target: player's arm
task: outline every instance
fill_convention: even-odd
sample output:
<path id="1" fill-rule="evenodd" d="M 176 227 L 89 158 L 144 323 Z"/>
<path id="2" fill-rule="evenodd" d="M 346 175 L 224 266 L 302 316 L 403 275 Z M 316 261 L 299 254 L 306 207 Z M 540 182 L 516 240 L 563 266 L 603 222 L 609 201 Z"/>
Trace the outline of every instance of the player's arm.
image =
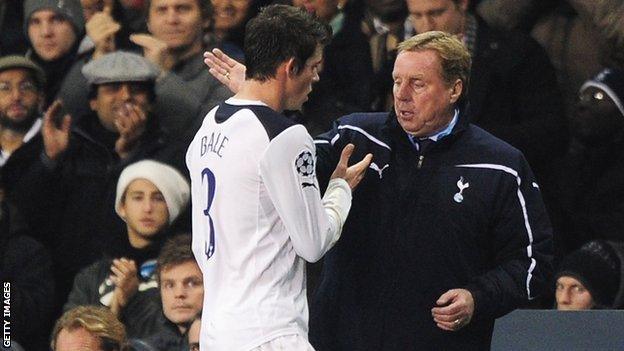
<path id="1" fill-rule="evenodd" d="M 302 126 L 293 126 L 272 140 L 260 163 L 260 173 L 271 198 L 289 234 L 297 254 L 310 262 L 316 261 L 333 246 L 339 237 L 351 205 L 351 188 L 356 186 L 370 162 L 371 156 L 350 167 L 346 166 L 354 147 L 346 148 L 327 189 L 325 196 L 321 199 L 315 169 L 314 144 Z"/>

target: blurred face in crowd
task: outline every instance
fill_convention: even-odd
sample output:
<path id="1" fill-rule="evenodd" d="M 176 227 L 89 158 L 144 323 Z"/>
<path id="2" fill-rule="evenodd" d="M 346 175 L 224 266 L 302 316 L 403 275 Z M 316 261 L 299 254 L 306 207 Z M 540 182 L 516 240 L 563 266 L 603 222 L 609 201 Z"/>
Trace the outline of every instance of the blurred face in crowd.
<path id="1" fill-rule="evenodd" d="M 165 42 L 170 50 L 181 52 L 199 52 L 201 49 L 201 40 L 203 33 L 204 24 L 209 22 L 209 19 L 202 19 L 201 10 L 199 6 L 198 0 L 154 0 L 150 2 L 148 21 L 148 27 L 150 32 L 157 38 Z"/>
<path id="2" fill-rule="evenodd" d="M 409 18 L 416 33 L 421 33 L 434 30 L 443 31 L 452 34 L 462 34 L 464 30 L 465 13 L 468 5 L 468 0 L 407 0 L 407 5 L 409 13 Z"/>
<path id="3" fill-rule="evenodd" d="M 43 96 L 36 84 L 29 69 L 15 68 L 0 72 L 0 126 L 12 130 L 22 132 L 26 132 L 40 115 L 40 108 L 43 100 Z"/>
<path id="4" fill-rule="evenodd" d="M 377 17 L 381 20 L 386 24 L 394 23 L 398 21 L 402 23 L 405 19 L 406 14 L 407 10 L 405 0 L 364 0 L 364 5 L 373 15 Z M 345 0 L 345 5 L 347 2 Z"/>
<path id="5" fill-rule="evenodd" d="M 214 30 L 218 33 L 223 33 L 241 26 L 246 19 L 252 3 L 252 0 L 211 0 L 214 12 Z"/>
<path id="6" fill-rule="evenodd" d="M 182 263 L 169 265 L 162 268 L 160 274 L 160 289 L 163 306 L 163 312 L 167 319 L 182 328 L 196 317 L 201 310 L 203 305 L 203 279 L 202 274 L 197 264 L 194 260 L 188 260 Z"/>
<path id="7" fill-rule="evenodd" d="M 595 144 L 603 142 L 609 142 L 622 137 L 624 133 L 624 117 L 608 94 L 598 87 L 589 86 L 581 92 L 575 108 L 575 112 L 571 118 L 570 125 L 572 134 L 581 141 L 586 144 Z"/>
<path id="8" fill-rule="evenodd" d="M 297 7 L 304 8 L 308 12 L 313 14 L 319 18 L 322 21 L 326 23 L 330 22 L 338 12 L 340 7 L 344 5 L 345 1 L 343 0 L 294 0 L 293 5 Z"/>
<path id="9" fill-rule="evenodd" d="M 102 125 L 108 130 L 114 132 L 118 132 L 115 123 L 116 119 L 127 118 L 132 108 L 137 107 L 147 115 L 151 109 L 150 94 L 147 83 L 133 82 L 117 82 L 115 83 L 109 83 L 98 85 L 96 95 L 94 99 L 90 100 L 90 106 L 92 110 L 96 112 Z"/>
<path id="10" fill-rule="evenodd" d="M 321 70 L 323 61 L 323 49 L 321 45 L 318 45 L 314 53 L 306 62 L 304 66 L 300 68 L 298 72 L 291 72 L 289 80 L 286 87 L 288 94 L 284 109 L 291 110 L 298 110 L 308 98 L 309 93 L 312 91 L 312 84 L 319 81 L 319 71 Z"/>
<path id="11" fill-rule="evenodd" d="M 167 225 L 169 216 L 167 204 L 164 197 L 157 187 L 150 181 L 143 179 L 136 179 L 129 184 L 127 188 L 119 209 L 121 217 L 126 221 L 128 229 L 128 233 L 131 238 L 131 244 L 134 238 L 143 241 L 148 242 Z"/>
<path id="12" fill-rule="evenodd" d="M 102 351 L 101 343 L 98 337 L 97 337 L 82 327 L 80 327 L 73 330 L 63 329 L 58 334 L 54 350 L 57 351 Z"/>
<path id="13" fill-rule="evenodd" d="M 81 0 L 81 3 L 83 11 L 83 15 L 86 23 L 92 16 L 98 12 L 102 12 L 106 6 L 110 7 L 111 11 L 114 6 L 114 0 Z"/>
<path id="14" fill-rule="evenodd" d="M 584 310 L 591 309 L 595 304 L 589 291 L 575 278 L 567 276 L 561 276 L 556 283 L 556 291 L 555 295 L 558 310 Z"/>
<path id="15" fill-rule="evenodd" d="M 443 80 L 441 63 L 438 54 L 432 50 L 423 51 L 403 51 L 397 57 L 392 75 L 393 81 L 394 106 L 398 121 L 402 128 L 408 133 L 418 137 L 430 136 L 443 129 L 451 120 L 453 116 L 454 106 L 460 95 L 463 87 L 461 80 L 457 79 L 451 86 Z"/>
<path id="16" fill-rule="evenodd" d="M 77 39 L 74 29 L 69 21 L 59 14 L 50 10 L 40 10 L 33 13 L 28 21 L 28 36 L 35 52 L 45 61 L 54 61 L 68 54 Z"/>

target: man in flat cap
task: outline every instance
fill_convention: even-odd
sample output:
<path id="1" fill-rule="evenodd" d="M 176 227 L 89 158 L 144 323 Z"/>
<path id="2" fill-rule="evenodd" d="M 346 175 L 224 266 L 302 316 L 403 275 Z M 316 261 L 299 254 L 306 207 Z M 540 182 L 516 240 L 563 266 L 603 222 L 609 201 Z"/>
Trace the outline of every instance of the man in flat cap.
<path id="1" fill-rule="evenodd" d="M 10 285 L 12 295 L 10 323 L 11 329 L 11 346 L 14 347 L 17 342 L 27 350 L 39 350 L 47 343 L 47 328 L 51 326 L 51 299 L 54 293 L 54 287 L 51 275 L 51 261 L 49 255 L 39 242 L 33 239 L 37 233 L 27 226 L 28 222 L 20 219 L 21 218 L 5 193 L 11 190 L 14 182 L 25 168 L 35 160 L 41 145 L 41 137 L 39 133 L 41 126 L 41 106 L 43 99 L 42 88 L 45 80 L 43 71 L 30 60 L 22 56 L 11 55 L 0 57 L 0 281 Z M 9 306 L 3 303 L 3 307 Z"/>
<path id="2" fill-rule="evenodd" d="M 42 144 L 40 132 L 42 123 L 41 119 L 44 96 L 43 88 L 45 84 L 45 75 L 40 67 L 24 56 L 11 55 L 0 57 L 0 198 L 8 195 L 12 190 L 15 182 L 27 168 L 37 157 Z"/>
<path id="3" fill-rule="evenodd" d="M 42 69 L 30 60 L 22 56 L 13 55 L 0 58 L 0 169 L 6 164 L 11 154 L 38 134 L 41 126 L 41 106 L 44 98 L 42 89 L 45 83 L 45 77 Z"/>
<path id="4" fill-rule="evenodd" d="M 63 113 L 61 103 L 55 102 L 45 114 L 42 128 L 43 148 L 39 158 L 21 179 L 18 193 L 20 197 L 19 205 L 30 221 L 51 231 L 49 237 L 55 238 L 52 248 L 60 305 L 65 301 L 75 274 L 82 268 L 101 257 L 102 251 L 115 256 L 114 248 L 121 247 L 121 241 L 125 239 L 113 234 L 123 232 L 124 224 L 114 213 L 115 183 L 121 171 L 127 164 L 149 158 L 176 165 L 181 169 L 183 153 L 175 151 L 160 133 L 156 120 L 150 117 L 154 95 L 154 83 L 159 71 L 140 55 L 120 51 L 102 56 L 86 65 L 83 71 L 90 84 L 90 107 L 92 111 L 71 125 L 72 116 Z M 176 155 L 180 160 L 174 161 Z"/>
<path id="5" fill-rule="evenodd" d="M 84 20 L 80 1 L 76 0 L 25 0 L 24 5 L 24 29 L 30 42 L 31 48 L 27 55 L 44 70 L 48 79 L 45 89 L 46 97 L 46 107 L 54 100 L 60 88 L 62 81 L 76 59 L 76 54 L 79 44 L 84 33 Z"/>

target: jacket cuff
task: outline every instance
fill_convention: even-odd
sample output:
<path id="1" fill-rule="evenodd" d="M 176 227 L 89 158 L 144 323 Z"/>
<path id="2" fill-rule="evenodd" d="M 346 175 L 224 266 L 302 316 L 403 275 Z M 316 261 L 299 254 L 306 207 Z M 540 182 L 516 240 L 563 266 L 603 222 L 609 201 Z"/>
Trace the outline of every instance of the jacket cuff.
<path id="1" fill-rule="evenodd" d="M 471 284 L 464 288 L 471 293 L 473 300 L 474 305 L 474 309 L 471 321 L 479 321 L 487 318 L 487 313 L 484 309 L 486 305 L 484 301 L 485 296 L 482 290 L 475 285 Z"/>

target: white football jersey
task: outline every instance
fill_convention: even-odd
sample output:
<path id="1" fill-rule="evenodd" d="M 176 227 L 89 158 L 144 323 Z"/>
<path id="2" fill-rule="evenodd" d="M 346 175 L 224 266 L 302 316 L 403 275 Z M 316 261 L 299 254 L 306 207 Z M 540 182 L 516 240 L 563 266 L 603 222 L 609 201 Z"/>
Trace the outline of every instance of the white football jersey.
<path id="1" fill-rule="evenodd" d="M 249 350 L 279 336 L 297 334 L 307 337 L 308 310 L 306 296 L 305 261 L 317 261 L 338 239 L 351 204 L 351 190 L 344 179 L 333 179 L 322 200 L 315 172 L 315 148 L 312 139 L 303 126 L 297 125 L 261 102 L 230 98 L 209 112 L 187 151 L 186 160 L 191 175 L 193 232 L 193 252 L 204 275 L 204 304 L 202 316 L 201 349 L 216 351 Z"/>

